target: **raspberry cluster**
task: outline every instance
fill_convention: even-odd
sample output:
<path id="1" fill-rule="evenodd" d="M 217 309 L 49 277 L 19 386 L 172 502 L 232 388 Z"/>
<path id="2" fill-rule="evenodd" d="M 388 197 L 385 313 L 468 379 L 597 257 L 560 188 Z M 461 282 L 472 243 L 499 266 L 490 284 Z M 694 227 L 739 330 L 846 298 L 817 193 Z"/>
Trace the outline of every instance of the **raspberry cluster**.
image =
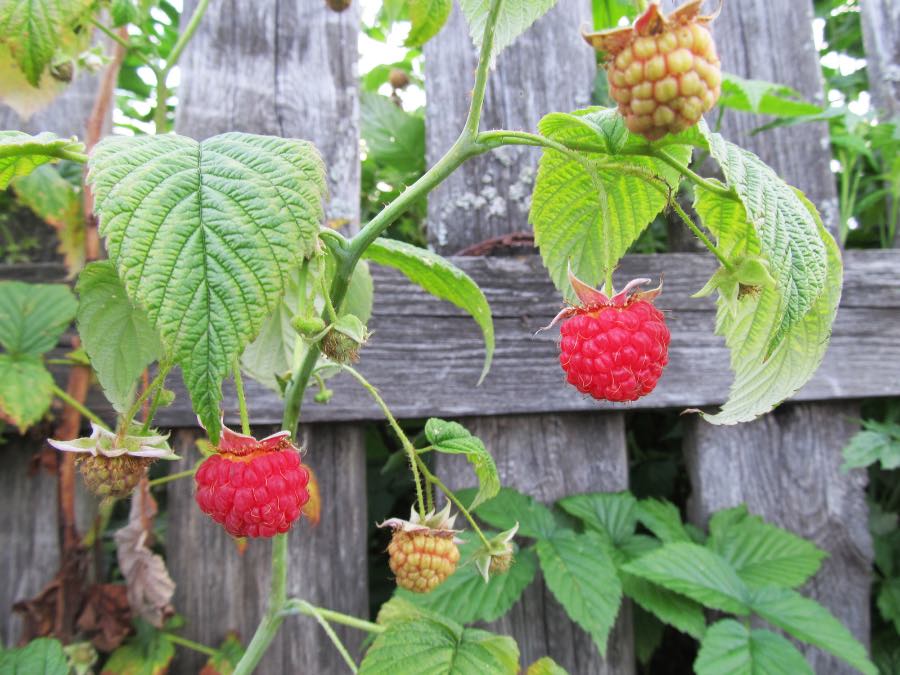
<path id="1" fill-rule="evenodd" d="M 669 333 L 662 313 L 646 300 L 632 300 L 621 306 L 608 306 L 579 309 L 561 324 L 560 363 L 567 376 L 567 381 L 580 391 L 596 399 L 620 402 L 633 401 L 651 392 L 656 385 L 668 360 Z"/>
<path id="2" fill-rule="evenodd" d="M 201 509 L 224 527 L 234 537 L 271 537 L 288 531 L 301 514 L 302 509 L 309 499 L 308 485 L 311 473 L 302 465 L 299 453 L 285 434 L 276 435 L 277 442 L 260 441 L 223 429 L 223 439 L 246 439 L 253 442 L 221 444 L 218 453 L 211 455 L 200 466 L 195 476 L 197 489 L 196 500 Z"/>
<path id="3" fill-rule="evenodd" d="M 410 591 L 426 593 L 431 591 L 446 580 L 455 570 L 461 555 L 453 537 L 453 533 L 439 533 L 427 530 L 409 531 L 398 529 L 393 533 L 391 542 L 388 547 L 389 564 L 399 586 Z"/>

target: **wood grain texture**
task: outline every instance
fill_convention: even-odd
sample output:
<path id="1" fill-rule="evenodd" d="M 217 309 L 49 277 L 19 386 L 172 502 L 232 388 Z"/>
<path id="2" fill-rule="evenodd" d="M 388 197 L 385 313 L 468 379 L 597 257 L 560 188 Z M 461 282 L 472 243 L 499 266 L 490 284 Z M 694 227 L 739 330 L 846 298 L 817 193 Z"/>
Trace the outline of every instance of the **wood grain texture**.
<path id="1" fill-rule="evenodd" d="M 344 13 L 333 13 L 324 2 L 278 0 L 271 2 L 214 2 L 184 56 L 176 130 L 197 139 L 232 130 L 312 140 L 326 161 L 331 197 L 326 209 L 328 219 L 347 221 L 346 232 L 358 228 L 359 192 L 357 46 L 359 19 L 356 3 Z M 317 471 L 324 502 L 321 525 L 313 532 L 305 520 L 290 536 L 288 591 L 316 604 L 365 618 L 369 611 L 366 554 L 365 450 L 362 429 L 357 425 L 316 425 L 303 429 L 308 461 Z M 175 604 L 188 620 L 188 634 L 205 643 L 217 643 L 229 628 L 237 628 L 247 641 L 264 611 L 268 592 L 270 544 L 253 541 L 244 557 L 237 553 L 228 535 L 195 507 L 191 482 L 185 480 L 170 490 L 170 512 L 179 516 L 170 521 L 167 550 L 174 551 L 173 575 L 177 584 Z M 256 672 L 263 674 L 343 672 L 346 667 L 313 619 L 298 617 L 288 619 Z M 282 402 L 272 397 L 263 408 L 252 389 L 248 394 L 254 421 L 280 423 Z M 179 654 L 177 672 L 191 672 L 201 662 L 192 654 Z M 354 652 L 362 637 L 359 632 L 335 628 Z M 194 432 L 185 432 L 183 442 L 189 445 Z M 181 417 L 181 427 L 196 425 Z M 197 3 L 185 2 L 187 12 Z"/>
<path id="2" fill-rule="evenodd" d="M 581 39 L 578 32 L 581 25 L 591 21 L 591 3 L 587 0 L 561 0 L 555 9 L 540 19 L 499 56 L 487 88 L 481 129 L 499 128 L 534 131 L 541 116 L 554 111 L 568 111 L 589 105 L 596 70 L 594 53 Z M 491 237 L 515 231 L 529 230 L 528 213 L 539 150 L 535 148 L 509 147 L 470 161 L 440 186 L 429 198 L 428 231 L 430 243 L 443 253 L 454 253 L 467 246 Z M 429 164 L 436 162 L 456 139 L 466 119 L 477 60 L 465 20 L 455 2 L 454 8 L 446 27 L 425 46 L 427 111 L 427 156 Z"/>
<path id="3" fill-rule="evenodd" d="M 492 369 L 482 386 L 476 386 L 483 362 L 483 342 L 476 324 L 464 313 L 414 287 L 401 274 L 375 266 L 375 311 L 370 326 L 375 332 L 364 352 L 358 368 L 378 386 L 399 417 L 414 418 L 443 414 L 459 416 L 611 409 L 566 387 L 557 360 L 556 334 L 552 331 L 533 336 L 558 311 L 560 299 L 536 255 L 513 258 L 453 258 L 453 262 L 466 271 L 484 290 L 494 311 L 497 349 Z M 852 250 L 844 252 L 845 276 L 842 301 L 825 361 L 809 383 L 790 400 L 807 401 L 900 395 L 900 250 Z M 732 379 L 724 340 L 714 335 L 714 302 L 690 297 L 715 271 L 716 261 L 709 254 L 669 254 L 654 256 L 626 256 L 620 265 L 621 279 L 664 273 L 666 287 L 657 304 L 665 310 L 673 334 L 669 365 L 653 394 L 627 406 L 631 409 L 713 406 L 725 400 Z M 350 380 L 340 376 L 331 382 L 336 395 L 327 406 L 314 404 L 310 395 L 303 412 L 306 422 L 382 419 L 368 395 Z M 263 425 L 280 422 L 280 398 L 249 379 L 245 384 L 253 403 L 254 419 Z M 196 424 L 179 376 L 169 379 L 179 396 L 173 406 L 159 412 L 162 426 L 183 427 Z M 51 264 L 0 267 L 0 277 L 63 282 L 65 269 Z M 228 384 L 225 389 L 226 420 L 237 422 L 237 404 Z M 94 409 L 108 416 L 110 408 L 97 390 L 89 400 Z"/>
<path id="4" fill-rule="evenodd" d="M 692 512 L 695 520 L 703 524 L 713 511 L 745 502 L 750 510 L 815 542 L 831 555 L 819 573 L 804 591 L 827 606 L 865 645 L 869 640 L 869 590 L 872 554 L 864 492 L 865 473 L 841 474 L 841 450 L 857 426 L 852 420 L 859 408 L 846 400 L 841 403 L 807 405 L 789 404 L 753 423 L 730 427 L 713 427 L 696 418 L 687 419 L 684 447 L 693 483 Z M 713 27 L 724 70 L 746 77 L 784 83 L 797 89 L 807 98 L 821 103 L 824 99 L 820 67 L 812 38 L 812 0 L 785 3 L 778 0 L 750 0 L 727 5 Z M 723 136 L 756 153 L 790 183 L 802 189 L 819 208 L 828 229 L 837 232 L 837 199 L 830 167 L 831 156 L 827 126 L 820 124 L 778 129 L 754 136 L 750 132 L 764 120 L 742 113 L 728 112 L 723 119 Z M 854 670 L 817 649 L 803 649 L 816 672 L 844 675 Z M 842 330 L 857 333 L 865 320 L 848 306 L 840 308 L 834 346 L 844 343 Z M 837 351 L 830 349 L 818 377 L 827 376 L 842 358 Z M 851 338 L 846 358 L 856 363 L 866 349 Z M 877 364 L 872 363 L 871 379 L 877 379 Z M 848 382 L 855 376 L 848 372 L 839 381 Z M 883 355 L 874 360 L 885 363 Z"/>
<path id="5" fill-rule="evenodd" d="M 362 429 L 358 426 L 310 425 L 301 430 L 302 445 L 308 450 L 303 462 L 315 470 L 323 497 L 321 523 L 315 528 L 303 517 L 289 535 L 288 595 L 362 618 L 368 615 L 367 546 L 366 542 L 365 463 Z M 251 637 L 265 606 L 269 588 L 271 549 L 270 541 L 250 540 L 246 552 L 240 555 L 233 539 L 195 505 L 193 480 L 184 479 L 173 482 L 168 492 L 169 524 L 166 539 L 167 563 L 176 586 L 175 607 L 188 621 L 183 634 L 204 644 L 218 645 L 230 630 L 236 630 L 245 642 Z M 312 618 L 300 616 L 288 618 L 256 672 L 260 673 L 337 673 L 346 667 Z M 194 441 L 206 435 L 194 430 L 178 430 L 173 440 L 182 460 L 172 465 L 172 473 L 190 468 L 199 457 Z M 207 657 L 187 650 L 178 650 L 174 672 L 197 672 Z M 364 634 L 335 625 L 335 629 L 352 652 L 357 653 Z M 257 434 L 269 434 L 275 429 L 257 429 Z M 340 533 L 340 544 L 335 541 L 335 533 Z"/>
<path id="6" fill-rule="evenodd" d="M 801 590 L 829 608 L 865 645 L 869 640 L 869 587 L 871 580 L 872 543 L 867 524 L 867 508 L 864 496 L 866 471 L 840 472 L 840 450 L 858 428 L 859 406 L 852 401 L 790 405 L 751 423 L 723 429 L 702 423 L 689 425 L 686 444 L 695 450 L 686 456 L 694 490 L 691 511 L 696 523 L 704 524 L 712 511 L 746 503 L 750 511 L 813 542 L 830 554 L 817 575 Z M 849 674 L 857 671 L 818 650 L 805 649 L 816 673 Z"/>
<path id="7" fill-rule="evenodd" d="M 474 417 L 465 422 L 484 441 L 497 462 L 502 483 L 549 503 L 571 493 L 601 490 L 619 490 L 627 488 L 627 462 L 622 414 L 586 414 Z M 587 105 L 596 72 L 593 52 L 576 36 L 580 24 L 591 16 L 587 0 L 563 0 L 500 56 L 487 91 L 482 128 L 535 129 L 538 120 L 547 112 L 573 109 Z M 527 214 L 539 152 L 526 148 L 508 148 L 468 163 L 429 196 L 428 240 L 439 253 L 449 253 L 495 236 L 528 229 Z M 498 404 L 514 408 L 526 397 L 529 375 L 515 365 L 537 344 L 528 337 L 553 311 L 542 317 L 530 301 L 510 303 L 508 294 L 489 294 L 498 328 L 515 330 L 518 355 L 500 366 L 514 377 L 500 388 L 471 387 L 478 378 L 459 362 L 463 355 L 481 356 L 478 345 L 453 345 L 440 359 L 432 359 L 433 352 L 451 344 L 445 336 L 422 340 L 422 333 L 435 318 L 400 305 L 404 320 L 385 324 L 385 332 L 404 326 L 405 336 L 395 336 L 409 368 L 423 368 L 422 374 L 403 380 L 418 383 L 412 394 L 422 401 L 434 401 L 431 382 L 442 388 L 461 375 L 468 386 L 438 408 L 445 417 L 461 404 L 471 412 L 488 412 Z M 607 659 L 603 661 L 588 635 L 574 624 L 538 577 L 508 615 L 490 627 L 517 639 L 525 666 L 548 654 L 571 672 L 625 675 L 635 672 L 630 607 L 625 608 L 610 638 Z M 465 121 L 472 72 L 477 63 L 462 14 L 456 6 L 450 21 L 438 37 L 426 46 L 426 89 L 429 102 L 440 101 L 426 108 L 428 160 L 433 164 L 450 145 Z M 482 280 L 505 278 L 514 285 L 530 286 L 534 278 L 523 279 L 512 269 L 517 266 L 535 267 L 537 255 L 518 259 L 459 259 L 464 265 L 491 271 Z M 551 375 L 551 386 L 539 394 L 544 402 L 535 411 L 552 410 L 547 399 L 564 388 L 555 355 L 555 337 L 548 336 L 540 342 Z M 440 476 L 458 486 L 472 484 L 471 469 L 442 456 L 435 459 Z M 551 292 L 549 309 L 560 300 L 550 288 L 538 292 Z M 377 312 L 384 307 L 382 296 L 376 295 Z"/>
<path id="8" fill-rule="evenodd" d="M 863 35 L 866 57 L 866 65 L 873 105 L 882 112 L 884 120 L 900 114 L 900 4 L 894 0 L 863 0 L 860 4 Z"/>

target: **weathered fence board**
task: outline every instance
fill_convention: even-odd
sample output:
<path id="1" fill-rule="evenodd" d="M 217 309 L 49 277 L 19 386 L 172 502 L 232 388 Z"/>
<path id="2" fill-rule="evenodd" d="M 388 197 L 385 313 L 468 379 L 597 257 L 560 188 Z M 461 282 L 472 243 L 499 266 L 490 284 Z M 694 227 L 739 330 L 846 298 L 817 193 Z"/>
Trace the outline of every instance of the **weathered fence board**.
<path id="1" fill-rule="evenodd" d="M 900 4 L 894 0 L 861 0 L 861 16 L 866 58 L 866 69 L 868 77 L 872 104 L 888 118 L 900 114 Z"/>
<path id="2" fill-rule="evenodd" d="M 328 168 L 331 200 L 326 210 L 330 219 L 348 221 L 351 231 L 358 222 L 359 190 L 357 44 L 359 16 L 355 6 L 341 14 L 329 10 L 325 3 L 276 1 L 260 3 L 213 3 L 185 54 L 176 130 L 197 139 L 232 130 L 310 139 L 319 147 Z M 359 616 L 367 615 L 367 526 L 365 496 L 365 454 L 362 430 L 356 425 L 310 425 L 303 430 L 309 452 L 305 461 L 319 470 L 324 503 L 322 522 L 316 531 L 306 522 L 290 533 L 288 590 L 316 603 Z M 177 584 L 175 604 L 188 620 L 186 634 L 205 643 L 217 643 L 229 628 L 238 628 L 246 641 L 265 610 L 268 587 L 269 543 L 253 542 L 242 560 L 225 533 L 195 507 L 191 481 L 181 481 L 170 490 L 170 524 L 166 543 L 172 574 Z M 288 619 L 259 668 L 259 673 L 339 672 L 346 667 L 312 620 L 303 617 Z M 186 673 L 203 661 L 192 654 L 181 654 L 177 664 Z M 253 422 L 264 416 L 254 389 L 248 397 Z M 339 630 L 354 651 L 363 637 L 359 631 Z M 280 422 L 281 401 L 266 406 L 273 425 Z M 185 452 L 185 458 L 173 472 L 194 464 L 197 452 Z M 196 421 L 181 418 L 173 426 L 195 426 Z M 187 446 L 196 432 L 185 432 Z M 225 410 L 237 411 L 232 400 Z M 186 2 L 186 13 L 197 3 Z"/>
<path id="3" fill-rule="evenodd" d="M 497 461 L 502 483 L 549 503 L 574 492 L 626 489 L 628 476 L 623 417 L 620 413 L 478 417 L 466 421 L 472 431 L 483 439 Z M 594 53 L 575 37 L 578 27 L 591 16 L 587 0 L 563 0 L 500 57 L 486 96 L 482 128 L 534 129 L 542 115 L 555 110 L 571 110 L 587 104 L 596 72 Z M 527 214 L 538 154 L 534 149 L 509 148 L 468 163 L 429 197 L 428 240 L 437 251 L 447 254 L 498 235 L 529 229 Z M 571 672 L 626 675 L 635 671 L 630 609 L 622 612 L 604 661 L 586 633 L 571 621 L 540 579 L 526 591 L 511 613 L 493 626 L 514 636 L 519 644 L 524 666 L 548 654 Z M 443 32 L 426 47 L 426 84 L 428 100 L 439 104 L 426 106 L 428 158 L 433 163 L 450 145 L 465 122 L 471 74 L 476 59 L 461 12 L 456 8 Z M 429 373 L 402 379 L 418 383 L 413 394 L 422 401 L 433 400 L 423 385 L 431 381 L 443 387 L 462 373 L 466 382 L 475 383 L 478 373 L 458 369 L 460 357 L 468 353 L 480 358 L 482 352 L 455 345 L 444 336 L 434 341 L 408 338 L 434 319 L 408 315 L 405 339 L 392 335 L 391 344 L 403 347 L 408 364 L 427 369 Z M 535 307 L 526 303 L 512 307 L 512 316 L 498 320 L 517 334 L 517 346 L 499 341 L 498 365 L 514 377 L 490 398 L 514 404 L 522 396 L 525 373 L 515 371 L 511 352 L 500 353 L 507 346 L 520 353 L 537 344 L 526 335 L 538 326 L 525 327 L 553 315 L 523 317 Z M 438 456 L 437 469 L 452 485 L 471 484 L 470 469 Z M 456 404 L 440 405 L 440 415 L 451 416 L 462 402 L 471 411 L 479 410 L 473 399 L 482 398 L 480 389 L 470 388 L 457 394 Z M 540 397 L 544 400 L 537 410 L 552 410 L 546 403 L 547 393 L 562 389 L 555 352 L 545 362 L 554 371 L 552 387 Z M 429 350 L 451 348 L 438 363 L 423 351 L 408 357 L 415 344 L 427 345 Z M 504 266 L 487 258 L 481 262 L 497 274 Z M 548 335 L 542 342 L 554 352 L 553 337 Z M 508 302 L 508 298 L 493 296 L 498 306 Z M 518 263 L 534 264 L 535 256 Z"/>
<path id="4" fill-rule="evenodd" d="M 745 502 L 764 518 L 809 538 L 831 555 L 821 576 L 808 587 L 809 593 L 832 611 L 866 645 L 869 637 L 869 586 L 872 555 L 864 496 L 865 472 L 840 473 L 841 451 L 853 430 L 858 407 L 846 401 L 838 405 L 789 405 L 751 424 L 731 428 L 711 427 L 695 417 L 687 420 L 686 456 L 695 480 L 692 498 L 693 516 L 702 524 L 713 511 Z M 754 0 L 730 4 L 714 25 L 724 70 L 746 77 L 779 82 L 797 88 L 808 100 L 825 101 L 820 66 L 812 35 L 812 0 L 785 3 L 777 0 Z M 824 123 L 778 129 L 756 137 L 751 132 L 761 121 L 747 114 L 727 113 L 723 120 L 723 135 L 756 153 L 788 181 L 805 192 L 821 211 L 827 227 L 837 232 L 837 197 L 830 165 L 829 134 Z M 816 671 L 838 674 L 854 672 L 851 667 L 817 649 L 804 648 Z M 854 318 L 854 311 L 842 308 L 838 316 L 841 324 Z M 854 362 L 866 349 L 857 343 L 851 350 Z M 766 48 L 747 48 L 753 35 Z M 828 363 L 836 363 L 835 353 L 828 353 Z M 896 315 L 885 318 L 896 326 Z M 728 448 L 740 449 L 740 458 Z M 885 355 L 876 358 L 883 365 Z"/>

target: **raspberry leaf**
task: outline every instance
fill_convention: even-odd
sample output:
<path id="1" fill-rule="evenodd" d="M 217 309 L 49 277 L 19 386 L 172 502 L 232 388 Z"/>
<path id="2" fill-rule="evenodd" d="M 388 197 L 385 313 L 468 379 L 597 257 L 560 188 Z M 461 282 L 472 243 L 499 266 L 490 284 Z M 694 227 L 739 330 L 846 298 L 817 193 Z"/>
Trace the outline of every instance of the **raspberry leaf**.
<path id="1" fill-rule="evenodd" d="M 468 508 L 474 509 L 483 502 L 496 496 L 500 490 L 500 480 L 494 460 L 480 439 L 474 436 L 460 424 L 431 417 L 427 422 L 425 428 L 425 435 L 435 451 L 448 454 L 464 454 L 472 465 L 479 482 L 479 488 Z"/>
<path id="2" fill-rule="evenodd" d="M 750 591 L 727 560 L 716 553 L 697 544 L 685 542 L 667 544 L 622 566 L 622 571 L 658 584 L 665 588 L 688 597 L 710 608 L 722 610 L 743 616 L 748 614 Z"/>
<path id="3" fill-rule="evenodd" d="M 0 653 L 0 672 L 13 674 L 22 673 L 41 673 L 45 675 L 66 675 L 69 671 L 67 660 L 61 643 L 57 639 L 43 637 L 32 640 L 25 646 Z"/>
<path id="4" fill-rule="evenodd" d="M 558 503 L 563 510 L 581 520 L 588 528 L 607 535 L 614 546 L 618 546 L 633 534 L 637 523 L 637 501 L 630 492 L 619 492 L 617 493 L 597 493 L 574 495 L 561 499 Z"/>
<path id="5" fill-rule="evenodd" d="M 717 675 L 725 672 L 739 675 L 812 675 L 813 671 L 802 654 L 785 638 L 767 630 L 757 629 L 751 630 L 731 618 L 717 622 L 709 629 L 702 641 L 694 669 L 697 675 Z"/>
<path id="6" fill-rule="evenodd" d="M 760 517 L 748 513 L 745 505 L 716 513 L 710 521 L 710 537 L 706 545 L 727 560 L 734 568 L 743 581 L 750 586 L 766 586 L 797 587 L 804 583 L 817 572 L 826 554 L 810 542 L 787 531 L 765 522 Z"/>
<path id="7" fill-rule="evenodd" d="M 649 498 L 640 501 L 637 508 L 637 517 L 640 523 L 665 543 L 691 542 L 692 538 L 683 525 L 678 508 L 673 504 L 667 501 Z"/>
<path id="8" fill-rule="evenodd" d="M 731 73 L 722 72 L 722 92 L 719 102 L 721 106 L 747 112 L 784 117 L 792 117 L 818 114 L 824 112 L 821 107 L 803 100 L 801 94 L 790 87 L 780 84 L 758 80 L 748 80 Z"/>
<path id="9" fill-rule="evenodd" d="M 494 37 L 490 57 L 493 66 L 497 55 L 530 27 L 538 19 L 550 10 L 558 0 L 502 0 L 494 30 Z M 493 0 L 460 0 L 460 6 L 467 21 L 472 39 L 477 49 L 481 49 L 486 24 Z"/>
<path id="10" fill-rule="evenodd" d="M 135 393 L 137 379 L 146 367 L 161 356 L 162 348 L 156 332 L 143 311 L 133 307 L 111 261 L 91 262 L 79 276 L 77 291 L 80 299 L 77 316 L 79 331 L 84 347 L 107 397 L 118 412 L 125 413 Z"/>
<path id="11" fill-rule="evenodd" d="M 398 589 L 396 596 L 405 600 L 416 606 L 464 624 L 480 621 L 493 621 L 503 616 L 519 599 L 525 588 L 531 584 L 537 571 L 537 558 L 533 549 L 521 549 L 514 555 L 514 562 L 506 573 L 492 575 L 487 584 L 474 564 L 463 564 L 439 586 L 431 592 L 424 594 Z M 480 545 L 480 540 L 468 533 L 464 533 L 460 536 L 466 540 L 460 547 L 461 561 L 469 561 Z"/>
<path id="12" fill-rule="evenodd" d="M 84 145 L 73 140 L 59 138 L 54 134 L 45 132 L 33 137 L 21 131 L 0 131 L 0 190 L 5 189 L 13 178 L 29 174 L 39 166 L 51 162 L 57 161 L 68 153 L 81 153 L 84 149 Z"/>
<path id="13" fill-rule="evenodd" d="M 608 635 L 615 622 L 622 599 L 622 587 L 606 543 L 601 536 L 593 532 L 577 534 L 569 530 L 560 529 L 548 538 L 538 540 L 537 551 L 546 584 L 572 620 L 589 633 L 601 654 L 605 657 Z"/>
<path id="14" fill-rule="evenodd" d="M 799 640 L 809 643 L 842 659 L 866 675 L 877 675 L 878 671 L 868 658 L 866 649 L 824 606 L 789 589 L 769 587 L 759 589 L 753 592 L 750 604 L 753 611 L 770 623 L 782 629 Z"/>
<path id="15" fill-rule="evenodd" d="M 605 108 L 591 108 L 568 114 L 555 113 L 544 117 L 538 125 L 541 133 L 551 139 L 574 149 L 576 156 L 545 148 L 540 161 L 529 215 L 544 264 L 557 288 L 565 293 L 569 292 L 567 277 L 569 265 L 576 276 L 590 285 L 596 285 L 604 279 L 605 270 L 613 269 L 631 245 L 666 205 L 669 190 L 679 184 L 681 174 L 675 169 L 658 159 L 628 153 L 649 147 L 645 140 L 625 130 L 618 115 Z M 677 162 L 686 166 L 691 156 L 690 145 L 670 145 L 665 152 Z"/>
<path id="16" fill-rule="evenodd" d="M 872 420 L 863 420 L 864 429 L 853 436 L 843 451 L 844 462 L 841 468 L 843 472 L 856 468 L 864 468 L 880 461 L 883 469 L 888 470 L 900 467 L 900 424 L 891 421 L 883 423 Z"/>
<path id="17" fill-rule="evenodd" d="M 221 384 L 235 359 L 256 336 L 284 293 L 287 277 L 315 249 L 319 222 L 324 218 L 321 203 L 326 190 L 324 166 L 315 148 L 305 141 L 228 132 L 200 142 L 176 135 L 106 138 L 94 148 L 89 171 L 102 235 L 132 301 L 148 309 L 148 317 L 181 370 L 195 410 L 214 442 L 220 431 Z"/>
<path id="18" fill-rule="evenodd" d="M 759 251 L 767 260 L 778 288 L 778 303 L 770 311 L 776 315 L 768 335 L 765 356 L 769 356 L 786 337 L 791 328 L 801 322 L 825 290 L 829 268 L 829 255 L 815 208 L 810 205 L 754 154 L 727 141 L 703 126 L 711 154 L 722 168 L 728 186 L 733 188 L 744 208 L 744 222 L 752 226 Z M 724 227 L 703 219 L 711 230 L 720 230 Z"/>
<path id="19" fill-rule="evenodd" d="M 368 651 L 359 669 L 359 675 L 416 675 L 424 672 L 442 675 L 505 675 L 518 670 L 519 650 L 513 638 L 493 634 L 483 630 L 464 628 L 455 622 L 430 616 L 415 619 L 400 620 L 389 623 L 386 631 L 378 636 Z"/>
<path id="20" fill-rule="evenodd" d="M 818 228 L 817 241 L 824 247 L 827 255 L 824 287 L 805 314 L 798 321 L 790 323 L 776 347 L 772 350 L 773 338 L 785 325 L 784 300 L 781 289 L 761 287 L 738 298 L 736 312 L 729 298 L 719 296 L 716 332 L 724 337 L 731 352 L 731 366 L 736 375 L 728 400 L 717 414 L 700 413 L 712 424 L 734 424 L 751 420 L 771 410 L 782 401 L 791 396 L 808 381 L 824 357 L 841 294 L 842 266 L 839 248 L 822 224 L 813 206 L 797 191 L 794 195 Z M 705 224 L 718 239 L 718 245 L 723 254 L 732 259 L 742 256 L 756 256 L 762 254 L 762 244 L 755 228 L 748 220 L 742 203 L 726 199 L 698 186 L 696 193 L 695 208 Z M 770 259 L 769 271 L 779 284 L 784 282 L 775 262 Z"/>
<path id="21" fill-rule="evenodd" d="M 39 356 L 55 347 L 60 337 L 74 319 L 77 304 L 73 295 L 67 286 L 60 284 L 30 284 L 14 281 L 2 281 L 0 285 L 0 344 L 6 351 L 15 356 L 24 355 Z"/>
<path id="22" fill-rule="evenodd" d="M 500 530 L 507 530 L 519 524 L 518 534 L 525 537 L 540 538 L 551 536 L 557 529 L 557 524 L 552 511 L 529 496 L 509 488 L 501 488 L 496 496 L 479 505 L 477 512 L 478 517 L 491 526 Z M 456 495 L 464 502 L 475 490 L 459 490 Z"/>
<path id="23" fill-rule="evenodd" d="M 410 31 L 405 42 L 405 46 L 412 47 L 422 46 L 442 29 L 450 15 L 452 8 L 452 0 L 409 0 L 409 14 L 411 25 Z"/>
<path id="24" fill-rule="evenodd" d="M 436 297 L 450 302 L 471 315 L 481 328 L 485 344 L 485 359 L 479 382 L 483 380 L 490 368 L 494 350 L 494 329 L 490 307 L 483 292 L 469 276 L 446 259 L 430 251 L 394 239 L 378 238 L 364 252 L 364 257 L 376 263 L 392 267 L 403 273 L 408 279 Z"/>
<path id="25" fill-rule="evenodd" d="M 706 629 L 706 624 L 703 607 L 698 603 L 682 595 L 637 576 L 620 571 L 619 573 L 624 594 L 645 610 L 655 616 L 661 621 L 697 639 L 701 639 Z"/>
<path id="26" fill-rule="evenodd" d="M 174 645 L 165 632 L 157 629 L 142 619 L 135 619 L 133 623 L 136 629 L 136 633 L 112 653 L 101 671 L 101 675 L 110 675 L 122 673 L 137 673 L 149 675 L 155 675 L 166 673 L 175 653 Z"/>
<path id="27" fill-rule="evenodd" d="M 551 657 L 542 657 L 530 665 L 526 671 L 526 675 L 568 675 L 567 671 L 556 663 Z"/>

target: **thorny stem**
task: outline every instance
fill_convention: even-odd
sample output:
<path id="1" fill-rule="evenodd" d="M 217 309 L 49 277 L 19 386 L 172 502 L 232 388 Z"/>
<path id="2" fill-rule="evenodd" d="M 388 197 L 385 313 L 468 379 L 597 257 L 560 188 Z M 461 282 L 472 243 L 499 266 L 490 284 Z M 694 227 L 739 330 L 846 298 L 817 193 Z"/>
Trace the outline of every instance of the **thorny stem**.
<path id="1" fill-rule="evenodd" d="M 214 657 L 218 655 L 218 651 L 215 649 L 201 644 L 173 633 L 165 633 L 167 639 L 171 642 L 211 657 Z"/>
<path id="2" fill-rule="evenodd" d="M 76 410 L 84 417 L 92 421 L 105 430 L 110 431 L 109 427 L 99 416 L 54 383 L 52 388 L 53 394 L 71 407 Z"/>
<path id="3" fill-rule="evenodd" d="M 235 358 L 233 366 L 233 374 L 238 400 L 241 424 L 243 434 L 250 435 L 251 431 L 249 417 L 242 377 L 240 370 L 240 362 L 238 358 Z"/>
<path id="4" fill-rule="evenodd" d="M 706 235 L 693 221 L 678 203 L 676 199 L 671 199 L 669 205 L 698 238 L 719 260 L 726 269 L 730 271 L 734 269 L 732 264 L 718 249 Z"/>
<path id="5" fill-rule="evenodd" d="M 469 511 L 452 491 L 436 476 L 430 472 L 422 459 L 417 455 L 416 460 L 427 481 L 434 484 L 457 508 L 465 517 L 486 548 L 490 548 L 490 543 L 471 515 Z"/>
<path id="6" fill-rule="evenodd" d="M 404 432 L 375 387 L 370 383 L 357 371 L 350 366 L 344 365 L 343 369 L 354 377 L 370 394 L 382 410 L 395 433 L 401 442 L 408 457 L 415 484 L 419 515 L 424 520 L 426 513 L 424 497 L 419 470 L 419 461 L 415 448 Z"/>

